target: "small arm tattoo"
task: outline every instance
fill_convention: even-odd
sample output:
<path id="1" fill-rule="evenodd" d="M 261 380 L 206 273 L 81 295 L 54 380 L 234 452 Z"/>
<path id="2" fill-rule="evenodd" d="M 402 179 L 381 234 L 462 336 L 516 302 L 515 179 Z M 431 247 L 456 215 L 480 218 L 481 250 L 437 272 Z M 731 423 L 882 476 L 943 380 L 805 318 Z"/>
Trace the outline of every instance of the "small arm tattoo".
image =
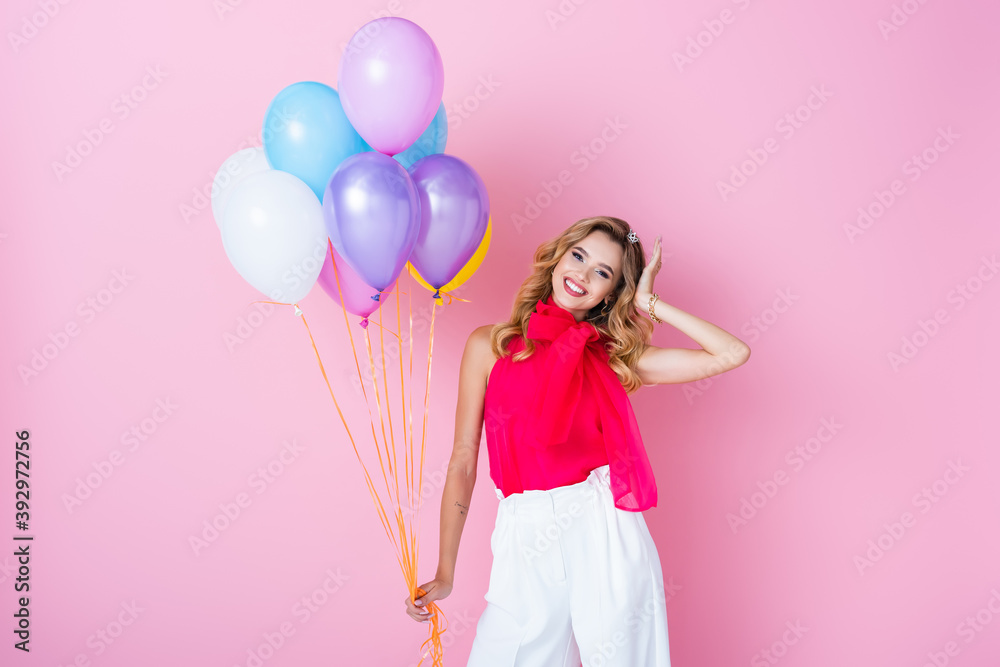
<path id="1" fill-rule="evenodd" d="M 456 500 L 455 504 L 461 508 L 460 510 L 460 514 L 465 514 L 468 508 L 468 506 L 462 505 L 460 502 L 459 504 Z"/>

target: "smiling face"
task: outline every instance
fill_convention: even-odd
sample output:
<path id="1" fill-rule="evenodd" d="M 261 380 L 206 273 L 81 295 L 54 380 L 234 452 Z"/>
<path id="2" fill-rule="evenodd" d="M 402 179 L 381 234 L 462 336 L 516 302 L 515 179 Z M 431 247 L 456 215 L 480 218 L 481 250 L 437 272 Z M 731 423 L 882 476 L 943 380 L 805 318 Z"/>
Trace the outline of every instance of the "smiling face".
<path id="1" fill-rule="evenodd" d="M 569 248 L 554 268 L 552 276 L 553 299 L 558 305 L 571 312 L 578 322 L 583 320 L 588 312 L 596 306 L 603 307 L 602 301 L 617 288 L 621 280 L 623 249 L 605 232 L 596 230 Z"/>

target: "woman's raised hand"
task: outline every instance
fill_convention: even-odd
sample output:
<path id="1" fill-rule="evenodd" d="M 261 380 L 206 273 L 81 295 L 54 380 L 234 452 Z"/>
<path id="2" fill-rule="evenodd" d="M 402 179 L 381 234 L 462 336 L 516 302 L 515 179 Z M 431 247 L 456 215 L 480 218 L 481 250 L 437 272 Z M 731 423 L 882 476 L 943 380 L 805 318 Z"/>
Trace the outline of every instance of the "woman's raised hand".
<path id="1" fill-rule="evenodd" d="M 647 304 L 645 303 L 653 293 L 654 289 L 653 282 L 656 275 L 662 267 L 661 235 L 657 235 L 654 244 L 651 256 L 642 273 L 636 287 L 635 306 L 641 309 L 645 309 Z"/>
<path id="2" fill-rule="evenodd" d="M 407 606 L 406 612 L 412 618 L 420 622 L 429 622 L 431 614 L 426 607 L 438 600 L 446 598 L 451 592 L 453 586 L 451 582 L 437 578 L 418 587 L 417 592 L 419 596 L 415 601 L 411 600 L 409 594 L 403 599 Z"/>

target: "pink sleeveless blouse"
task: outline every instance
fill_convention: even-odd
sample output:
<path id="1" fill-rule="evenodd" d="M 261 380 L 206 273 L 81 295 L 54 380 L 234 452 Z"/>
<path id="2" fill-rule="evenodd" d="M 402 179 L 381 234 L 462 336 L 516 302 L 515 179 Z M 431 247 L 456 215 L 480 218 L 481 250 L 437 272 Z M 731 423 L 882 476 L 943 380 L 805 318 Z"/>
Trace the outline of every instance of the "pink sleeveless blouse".
<path id="1" fill-rule="evenodd" d="M 508 341 L 509 354 L 496 361 L 489 375 L 484 400 L 484 424 L 491 479 L 504 496 L 529 490 L 546 490 L 583 481 L 594 468 L 609 464 L 611 485 L 616 507 L 629 511 L 640 511 L 656 506 L 656 484 L 627 393 L 610 366 L 604 345 L 607 341 L 590 322 L 577 322 L 571 313 L 555 304 L 551 295 L 544 301 L 539 300 L 529 320 L 526 335 L 534 341 L 535 351 L 529 358 L 514 363 L 512 356 L 526 347 L 519 335 Z"/>
<path id="2" fill-rule="evenodd" d="M 488 449 L 491 479 L 504 496 L 532 489 L 546 490 L 583 481 L 592 469 L 608 464 L 598 406 L 593 391 L 583 392 L 567 436 L 562 442 L 539 448 L 527 446 L 525 434 L 527 409 L 538 399 L 534 394 L 540 385 L 539 375 L 551 346 L 547 341 L 535 341 L 535 351 L 531 357 L 520 362 L 511 362 L 512 355 L 525 348 L 522 339 L 516 336 L 507 344 L 511 354 L 496 361 L 489 376 L 484 403 L 484 425 Z"/>

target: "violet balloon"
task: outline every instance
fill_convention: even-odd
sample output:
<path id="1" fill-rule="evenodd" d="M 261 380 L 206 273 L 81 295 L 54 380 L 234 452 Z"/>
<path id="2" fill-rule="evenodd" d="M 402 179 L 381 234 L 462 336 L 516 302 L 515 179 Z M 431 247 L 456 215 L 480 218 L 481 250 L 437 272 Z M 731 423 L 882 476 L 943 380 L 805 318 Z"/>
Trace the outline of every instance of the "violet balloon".
<path id="1" fill-rule="evenodd" d="M 414 184 L 407 171 L 394 159 L 379 152 L 362 152 L 346 158 L 332 174 L 323 196 L 322 207 L 324 222 L 332 245 L 367 284 L 381 292 L 393 284 L 411 255 L 420 227 L 420 200 Z"/>
<path id="2" fill-rule="evenodd" d="M 409 171 L 420 198 L 420 224 L 418 237 L 409 260 L 428 284 L 439 290 L 458 274 L 476 251 L 485 234 L 489 218 L 489 200 L 485 185 L 475 170 L 459 158 L 445 154 L 433 154 L 420 159 L 410 167 Z M 434 298 L 440 297 L 436 290 Z"/>
<path id="3" fill-rule="evenodd" d="M 338 67 L 338 89 L 343 109 L 355 130 L 376 150 L 391 156 L 402 152 L 419 137 L 434 117 L 441 102 L 443 87 L 443 65 L 439 51 L 430 36 L 416 23 L 399 17 L 382 17 L 366 23 L 352 37 L 345 48 Z"/>
<path id="4" fill-rule="evenodd" d="M 365 329 L 368 324 L 368 316 L 380 307 L 381 300 L 373 300 L 378 291 L 364 282 L 362 278 L 333 247 L 327 251 L 325 261 L 317 281 L 325 292 L 335 303 L 340 304 L 342 299 L 344 308 L 347 312 L 362 317 L 360 324 Z"/>

